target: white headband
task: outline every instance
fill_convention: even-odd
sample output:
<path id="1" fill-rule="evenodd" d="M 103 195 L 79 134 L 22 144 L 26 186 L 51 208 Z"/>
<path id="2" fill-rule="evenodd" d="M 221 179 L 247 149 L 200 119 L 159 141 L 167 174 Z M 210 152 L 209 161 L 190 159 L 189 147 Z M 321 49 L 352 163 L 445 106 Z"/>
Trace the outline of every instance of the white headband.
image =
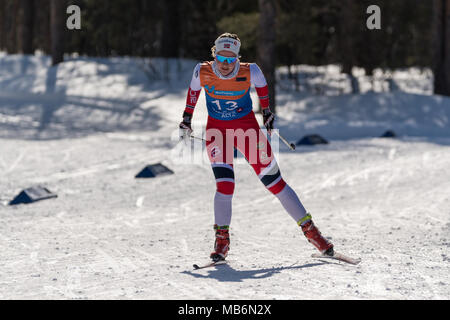
<path id="1" fill-rule="evenodd" d="M 230 51 L 236 54 L 236 56 L 239 56 L 239 52 L 241 44 L 238 40 L 232 38 L 226 37 L 222 38 L 220 38 L 215 41 L 216 51 L 217 52 L 224 50 Z"/>

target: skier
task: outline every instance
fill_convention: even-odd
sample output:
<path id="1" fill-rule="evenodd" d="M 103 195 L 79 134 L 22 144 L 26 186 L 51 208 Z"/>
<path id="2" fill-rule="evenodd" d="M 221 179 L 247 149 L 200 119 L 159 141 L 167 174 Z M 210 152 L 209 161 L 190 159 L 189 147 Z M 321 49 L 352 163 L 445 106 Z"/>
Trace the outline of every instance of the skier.
<path id="1" fill-rule="evenodd" d="M 277 197 L 285 209 L 301 228 L 308 241 L 314 245 L 323 255 L 334 256 L 333 244 L 323 237 L 293 190 L 283 179 L 269 143 L 263 132 L 260 128 L 252 110 L 252 101 L 250 97 L 250 89 L 253 84 L 255 88 L 261 105 L 264 125 L 270 135 L 273 128 L 274 116 L 269 107 L 268 87 L 264 75 L 256 63 L 241 63 L 239 53 L 241 42 L 237 35 L 229 33 L 224 33 L 217 38 L 214 45 L 211 49 L 213 60 L 197 64 L 194 70 L 187 96 L 186 105 L 180 125 L 180 138 L 188 139 L 192 132 L 191 124 L 194 110 L 202 87 L 204 87 L 208 112 L 208 118 L 206 130 L 206 148 L 216 182 L 216 191 L 214 199 L 215 235 L 214 250 L 209 257 L 214 261 L 224 260 L 227 256 L 230 245 L 229 229 L 232 213 L 232 198 L 235 186 L 233 164 L 233 152 L 235 147 L 243 154 L 267 189 Z"/>

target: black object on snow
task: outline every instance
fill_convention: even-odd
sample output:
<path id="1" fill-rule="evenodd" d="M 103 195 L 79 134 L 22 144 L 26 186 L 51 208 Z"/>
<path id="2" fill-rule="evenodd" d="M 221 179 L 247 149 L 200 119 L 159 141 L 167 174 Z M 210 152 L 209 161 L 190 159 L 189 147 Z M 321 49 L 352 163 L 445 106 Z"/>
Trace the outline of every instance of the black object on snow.
<path id="1" fill-rule="evenodd" d="M 32 203 L 38 201 L 57 197 L 57 195 L 53 193 L 46 188 L 44 187 L 39 186 L 35 187 L 32 187 L 22 190 L 13 200 L 9 202 L 9 205 L 15 205 L 23 203 L 26 204 Z"/>
<path id="2" fill-rule="evenodd" d="M 173 174 L 174 172 L 165 166 L 160 163 L 149 165 L 148 165 L 138 173 L 135 177 L 136 178 L 153 178 L 157 176 L 159 176 Z"/>
<path id="3" fill-rule="evenodd" d="M 397 136 L 394 131 L 390 130 L 387 130 L 384 134 L 379 137 L 386 138 L 393 138 Z"/>
<path id="4" fill-rule="evenodd" d="M 296 145 L 307 145 L 312 146 L 310 145 L 324 144 L 328 144 L 328 141 L 319 135 L 317 134 L 313 134 L 311 135 L 307 135 L 305 136 L 296 143 Z"/>

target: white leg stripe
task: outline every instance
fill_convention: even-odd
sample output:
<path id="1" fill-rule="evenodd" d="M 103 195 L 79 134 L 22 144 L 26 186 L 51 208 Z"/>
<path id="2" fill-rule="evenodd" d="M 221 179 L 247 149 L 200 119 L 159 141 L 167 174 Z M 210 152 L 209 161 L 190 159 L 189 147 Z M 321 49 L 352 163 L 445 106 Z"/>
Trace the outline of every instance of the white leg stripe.
<path id="1" fill-rule="evenodd" d="M 217 181 L 215 182 L 230 182 L 234 183 L 235 182 L 234 179 L 228 178 L 220 178 L 215 180 Z"/>
<path id="2" fill-rule="evenodd" d="M 261 171 L 261 173 L 257 176 L 261 179 L 270 172 L 276 167 L 278 170 L 278 166 L 277 163 L 275 159 L 273 159 L 269 165 Z M 277 172 L 276 168 L 273 172 L 273 174 Z"/>
<path id="3" fill-rule="evenodd" d="M 211 163 L 212 167 L 223 167 L 228 168 L 232 170 L 234 170 L 232 166 L 226 163 L 212 163 L 212 165 Z"/>

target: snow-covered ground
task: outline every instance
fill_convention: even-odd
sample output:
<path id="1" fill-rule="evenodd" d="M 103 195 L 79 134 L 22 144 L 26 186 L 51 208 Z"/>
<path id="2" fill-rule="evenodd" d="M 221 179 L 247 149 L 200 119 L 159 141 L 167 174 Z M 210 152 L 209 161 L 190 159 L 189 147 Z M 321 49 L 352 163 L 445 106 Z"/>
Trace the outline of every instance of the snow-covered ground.
<path id="1" fill-rule="evenodd" d="M 295 141 L 310 133 L 318 133 L 330 141 L 329 146 L 299 147 L 293 153 L 281 144 L 278 159 L 284 179 L 295 189 L 322 232 L 333 241 L 337 250 L 363 259 L 358 266 L 312 259 L 315 251 L 277 200 L 266 190 L 246 163 L 237 162 L 229 264 L 212 269 L 193 271 L 192 264 L 206 262 L 213 245 L 213 201 L 215 182 L 208 162 L 182 164 L 174 155 L 181 146 L 174 139 L 184 106 L 186 90 L 196 61 L 180 60 L 117 58 L 110 59 L 72 58 L 57 67 L 50 67 L 49 57 L 8 56 L 0 53 L 0 281 L 0 299 L 359 299 L 450 299 L 450 98 L 430 95 L 430 75 L 413 69 L 395 72 L 393 77 L 401 91 L 372 90 L 358 95 L 348 94 L 349 84 L 335 67 L 299 67 L 300 72 L 313 72 L 316 76 L 308 78 L 313 86 L 321 86 L 321 93 L 293 90 L 279 68 L 278 127 L 287 140 Z M 8 202 L 22 189 L 41 184 L 58 194 L 58 198 L 26 205 L 8 206 Z M 134 179 L 135 174 L 148 164 L 162 162 L 176 173 L 154 179 Z M 203 92 L 194 116 L 197 136 L 205 123 L 206 111 Z M 376 138 L 390 128 L 400 136 L 395 139 Z M 360 76 L 361 89 L 371 85 Z M 343 89 L 339 95 L 333 87 L 333 83 Z"/>

